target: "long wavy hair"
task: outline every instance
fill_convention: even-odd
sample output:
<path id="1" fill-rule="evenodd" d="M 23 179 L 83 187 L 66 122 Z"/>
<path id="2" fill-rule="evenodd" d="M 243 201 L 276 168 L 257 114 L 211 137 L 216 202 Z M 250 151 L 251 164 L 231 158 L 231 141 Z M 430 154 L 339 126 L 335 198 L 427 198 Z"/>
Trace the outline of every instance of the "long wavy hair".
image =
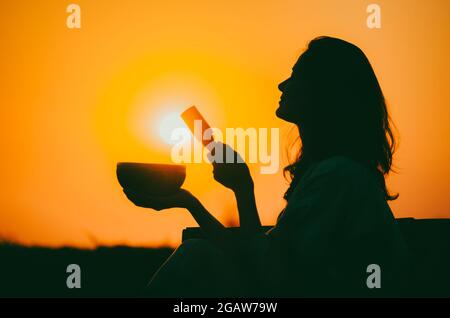
<path id="1" fill-rule="evenodd" d="M 306 102 L 295 110 L 298 114 L 298 120 L 297 124 L 301 140 L 301 148 L 294 161 L 284 168 L 284 175 L 290 177 L 291 183 L 284 196 L 287 201 L 293 190 L 299 182 L 303 174 L 312 163 L 334 155 L 344 155 L 362 163 L 376 174 L 380 185 L 384 192 L 386 200 L 394 200 L 399 196 L 390 194 L 386 186 L 385 177 L 392 169 L 393 154 L 396 148 L 396 141 L 394 135 L 394 131 L 382 91 L 373 69 L 365 54 L 357 46 L 339 39 L 328 37 L 320 37 L 311 41 L 306 49 L 299 59 L 294 69 L 298 74 L 294 79 L 302 82 Z"/>

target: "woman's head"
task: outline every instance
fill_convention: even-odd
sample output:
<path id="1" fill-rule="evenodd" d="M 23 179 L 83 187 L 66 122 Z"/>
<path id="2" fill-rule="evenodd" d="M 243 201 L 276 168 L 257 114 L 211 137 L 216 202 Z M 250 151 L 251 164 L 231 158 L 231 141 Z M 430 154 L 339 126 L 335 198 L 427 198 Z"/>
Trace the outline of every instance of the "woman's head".
<path id="1" fill-rule="evenodd" d="M 396 198 L 389 195 L 385 186 L 384 177 L 391 169 L 392 159 L 395 143 L 383 94 L 375 74 L 365 54 L 356 46 L 339 39 L 328 37 L 319 37 L 310 42 L 306 51 L 302 54 L 293 68 L 292 76 L 278 85 L 282 94 L 279 107 L 276 112 L 277 116 L 298 126 L 302 143 L 302 148 L 296 162 L 284 169 L 292 175 L 294 182 L 310 163 L 335 155 L 343 155 L 354 159 L 377 171 L 387 199 Z M 290 190 L 286 193 L 286 197 L 290 195 Z"/>

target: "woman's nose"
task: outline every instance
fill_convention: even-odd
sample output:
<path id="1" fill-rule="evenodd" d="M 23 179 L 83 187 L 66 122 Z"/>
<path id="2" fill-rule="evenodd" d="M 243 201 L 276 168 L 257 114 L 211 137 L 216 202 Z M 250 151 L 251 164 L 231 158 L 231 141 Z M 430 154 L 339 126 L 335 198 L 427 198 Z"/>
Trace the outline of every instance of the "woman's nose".
<path id="1" fill-rule="evenodd" d="M 286 80 L 282 82 L 278 85 L 278 89 L 282 92 L 283 92 L 285 88 L 288 81 L 288 79 L 286 79 Z"/>

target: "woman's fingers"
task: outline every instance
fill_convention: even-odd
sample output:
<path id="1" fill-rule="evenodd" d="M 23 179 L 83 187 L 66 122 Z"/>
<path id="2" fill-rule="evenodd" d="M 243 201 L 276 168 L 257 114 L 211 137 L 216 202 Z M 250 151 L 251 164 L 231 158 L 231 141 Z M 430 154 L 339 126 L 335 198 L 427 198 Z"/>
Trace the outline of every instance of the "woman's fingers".
<path id="1" fill-rule="evenodd" d="M 145 208 L 151 208 L 156 210 L 160 210 L 163 208 L 161 204 L 157 198 L 147 196 L 133 190 L 128 189 L 124 189 L 123 191 L 129 200 L 131 201 L 137 206 Z"/>
<path id="2" fill-rule="evenodd" d="M 160 210 L 179 207 L 188 207 L 193 201 L 194 203 L 195 197 L 191 193 L 181 188 L 178 192 L 165 196 L 152 196 L 141 192 L 136 190 L 127 188 L 122 190 L 131 202 L 140 207 L 151 208 L 159 211 Z"/>
<path id="3" fill-rule="evenodd" d="M 211 142 L 206 148 L 210 151 L 207 155 L 207 159 L 208 159 L 210 163 L 219 163 L 217 164 L 224 163 L 244 163 L 243 159 L 238 152 L 236 152 L 233 148 L 228 145 L 221 142 Z"/>
<path id="4" fill-rule="evenodd" d="M 135 204 L 136 205 L 142 207 L 144 207 L 144 199 L 138 194 L 132 191 L 125 189 L 123 191 L 129 200 Z"/>

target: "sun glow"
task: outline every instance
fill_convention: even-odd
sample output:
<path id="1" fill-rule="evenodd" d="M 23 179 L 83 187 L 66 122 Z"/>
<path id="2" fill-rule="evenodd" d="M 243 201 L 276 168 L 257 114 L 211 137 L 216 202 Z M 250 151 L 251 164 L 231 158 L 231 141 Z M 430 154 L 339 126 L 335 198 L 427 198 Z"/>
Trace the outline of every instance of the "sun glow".
<path id="1" fill-rule="evenodd" d="M 158 129 L 159 135 L 164 142 L 168 144 L 175 144 L 181 142 L 185 142 L 189 141 L 191 137 L 190 133 L 186 130 L 186 126 L 182 120 L 178 112 L 169 112 L 171 113 L 164 114 L 162 118 L 161 118 L 159 122 Z M 181 139 L 173 135 L 173 133 L 177 128 L 181 128 L 185 129 L 185 133 L 183 133 Z"/>

